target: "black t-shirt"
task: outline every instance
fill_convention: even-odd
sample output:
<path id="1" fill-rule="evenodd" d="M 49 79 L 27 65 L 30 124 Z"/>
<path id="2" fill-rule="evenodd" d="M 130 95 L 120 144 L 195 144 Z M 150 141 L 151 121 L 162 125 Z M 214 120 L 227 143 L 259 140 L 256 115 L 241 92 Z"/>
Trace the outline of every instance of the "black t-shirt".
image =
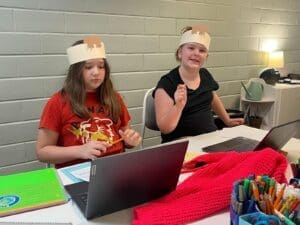
<path id="1" fill-rule="evenodd" d="M 177 126 L 171 133 L 165 134 L 161 133 L 162 142 L 166 142 L 170 141 L 186 136 L 193 136 L 214 131 L 217 130 L 214 120 L 212 112 L 211 104 L 213 96 L 213 91 L 217 90 L 219 86 L 207 69 L 201 67 L 199 74 L 201 80 L 200 84 L 198 88 L 194 90 L 188 88 L 187 102 L 184 108 L 180 119 Z M 176 91 L 178 84 L 182 84 L 184 83 L 181 78 L 179 72 L 179 67 L 176 67 L 167 74 L 161 77 L 157 85 L 155 90 L 159 88 L 164 89 L 169 96 L 174 100 L 174 92 Z"/>

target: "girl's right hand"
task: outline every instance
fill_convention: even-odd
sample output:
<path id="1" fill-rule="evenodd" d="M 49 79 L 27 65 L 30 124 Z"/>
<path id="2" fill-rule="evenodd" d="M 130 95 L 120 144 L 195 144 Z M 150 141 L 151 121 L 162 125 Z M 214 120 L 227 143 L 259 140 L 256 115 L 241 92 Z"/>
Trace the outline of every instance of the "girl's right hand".
<path id="1" fill-rule="evenodd" d="M 177 88 L 174 94 L 175 104 L 181 108 L 182 109 L 183 109 L 187 101 L 187 89 L 185 84 L 179 84 L 177 87 Z"/>
<path id="2" fill-rule="evenodd" d="M 103 141 L 90 141 L 85 144 L 81 146 L 80 145 L 79 154 L 79 158 L 84 159 L 88 159 L 93 160 L 101 156 L 101 154 L 105 153 L 108 150 L 106 149 L 112 146 L 110 143 Z"/>

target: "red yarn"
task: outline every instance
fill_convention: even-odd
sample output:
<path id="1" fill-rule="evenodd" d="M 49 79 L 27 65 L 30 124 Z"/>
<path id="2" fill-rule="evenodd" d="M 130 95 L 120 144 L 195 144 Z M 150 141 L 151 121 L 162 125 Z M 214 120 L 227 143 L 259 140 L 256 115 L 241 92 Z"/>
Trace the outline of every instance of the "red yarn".
<path id="1" fill-rule="evenodd" d="M 260 151 L 240 153 L 236 152 L 223 152 L 206 154 L 202 155 L 183 165 L 184 169 L 192 170 L 196 165 L 204 163 L 206 165 L 202 166 L 183 182 L 177 186 L 176 190 L 169 194 L 161 198 L 148 203 L 148 204 L 140 206 L 134 208 L 134 217 L 132 223 L 134 225 L 172 225 L 183 224 L 201 219 L 218 211 L 224 209 L 229 208 L 231 191 L 234 181 L 245 178 L 251 174 L 260 175 L 267 175 L 275 178 L 279 183 L 286 182 L 285 173 L 288 163 L 285 156 L 269 148 Z"/>

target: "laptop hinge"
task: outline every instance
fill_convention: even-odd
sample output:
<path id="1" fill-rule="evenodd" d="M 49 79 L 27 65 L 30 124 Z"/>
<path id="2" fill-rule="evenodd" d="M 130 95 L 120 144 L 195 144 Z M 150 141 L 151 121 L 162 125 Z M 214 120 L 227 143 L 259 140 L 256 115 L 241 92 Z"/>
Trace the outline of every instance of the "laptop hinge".
<path id="1" fill-rule="evenodd" d="M 91 170 L 91 176 L 94 176 L 96 173 L 96 165 L 92 165 Z"/>

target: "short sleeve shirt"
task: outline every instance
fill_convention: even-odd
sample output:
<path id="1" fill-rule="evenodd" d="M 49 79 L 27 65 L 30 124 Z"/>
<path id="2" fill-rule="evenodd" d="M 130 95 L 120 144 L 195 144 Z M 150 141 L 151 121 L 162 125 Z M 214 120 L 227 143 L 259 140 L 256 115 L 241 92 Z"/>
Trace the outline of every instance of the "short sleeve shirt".
<path id="1" fill-rule="evenodd" d="M 57 145 L 60 146 L 67 146 L 82 145 L 91 140 L 106 141 L 114 141 L 120 138 L 119 131 L 120 128 L 127 125 L 130 120 L 130 116 L 126 106 L 120 95 L 116 93 L 119 102 L 121 106 L 121 113 L 120 117 L 116 123 L 111 120 L 108 113 L 108 109 L 97 101 L 95 93 L 87 93 L 86 102 L 86 106 L 91 114 L 91 118 L 87 119 L 78 117 L 77 115 L 72 112 L 70 103 L 67 97 L 61 94 L 61 92 L 57 92 L 50 98 L 44 108 L 41 118 L 39 128 L 45 128 L 58 133 L 59 137 Z M 106 153 L 101 156 L 123 152 L 125 148 L 123 142 L 119 142 L 108 149 Z M 67 163 L 56 165 L 56 167 L 61 167 L 85 161 L 83 160 L 78 160 Z"/>
<path id="2" fill-rule="evenodd" d="M 207 69 L 201 67 L 199 74 L 201 80 L 200 84 L 198 88 L 194 90 L 187 88 L 187 102 L 184 108 L 180 119 L 176 128 L 171 133 L 165 134 L 161 134 L 162 138 L 162 142 L 166 142 L 170 141 L 186 136 L 193 136 L 214 131 L 217 129 L 217 128 L 214 122 L 211 105 L 213 97 L 213 91 L 217 90 L 219 86 Z M 161 77 L 157 85 L 156 89 L 160 88 L 164 89 L 169 96 L 174 100 L 174 94 L 177 88 L 178 84 L 182 84 L 184 83 L 181 78 L 179 72 L 179 67 L 176 67 L 167 74 Z"/>

